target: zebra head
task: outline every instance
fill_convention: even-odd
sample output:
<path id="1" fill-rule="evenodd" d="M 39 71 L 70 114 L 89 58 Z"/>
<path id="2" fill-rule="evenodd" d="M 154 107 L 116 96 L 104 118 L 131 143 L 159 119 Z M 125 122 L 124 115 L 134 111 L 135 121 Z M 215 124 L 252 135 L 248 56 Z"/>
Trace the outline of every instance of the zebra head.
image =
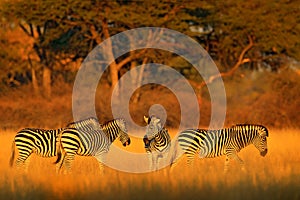
<path id="1" fill-rule="evenodd" d="M 161 120 L 157 117 L 153 115 L 150 117 L 148 117 L 144 116 L 144 121 L 148 124 L 146 130 L 146 136 L 145 134 L 144 139 L 145 147 L 147 144 L 145 143 L 147 143 L 151 140 L 156 136 L 157 136 L 160 131 L 161 131 L 162 127 Z"/>
<path id="2" fill-rule="evenodd" d="M 116 119 L 117 126 L 119 127 L 119 139 L 123 145 L 124 146 L 130 145 L 131 140 L 130 139 L 129 135 L 127 133 L 126 123 L 124 119 L 120 118 L 118 119 Z"/>
<path id="3" fill-rule="evenodd" d="M 257 133 L 258 133 L 256 137 L 253 142 L 254 146 L 260 151 L 260 155 L 263 156 L 265 156 L 266 155 L 268 150 L 267 147 L 267 143 L 268 131 L 266 127 L 260 125 L 258 126 L 257 127 Z"/>

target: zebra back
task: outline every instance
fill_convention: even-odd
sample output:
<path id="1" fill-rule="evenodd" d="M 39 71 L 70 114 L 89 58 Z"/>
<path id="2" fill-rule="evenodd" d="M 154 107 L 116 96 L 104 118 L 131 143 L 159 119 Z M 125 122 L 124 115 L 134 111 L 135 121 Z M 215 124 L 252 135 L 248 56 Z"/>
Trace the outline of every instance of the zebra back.
<path id="1" fill-rule="evenodd" d="M 98 130 L 100 129 L 100 125 L 97 119 L 93 117 L 92 117 L 82 120 L 70 123 L 67 126 L 67 128 L 75 128 L 79 130 L 83 130 L 88 131 Z"/>
<path id="2" fill-rule="evenodd" d="M 266 141 L 264 138 L 268 136 L 268 131 L 265 127 L 261 125 L 245 124 L 238 124 L 228 128 L 220 129 L 216 130 L 196 129 L 188 129 L 180 133 L 178 137 L 178 141 L 181 147 L 185 153 L 192 155 L 199 153 L 200 157 L 214 157 L 223 155 L 226 153 L 226 149 L 231 148 L 235 149 L 238 152 L 243 148 L 250 144 L 254 144 L 261 152 L 266 152 L 265 150 L 267 147 Z"/>
<path id="3" fill-rule="evenodd" d="M 195 129 L 188 129 L 181 132 L 178 137 L 176 145 L 180 145 L 181 149 L 188 159 L 188 163 L 192 163 L 196 154 L 199 154 L 199 158 L 212 158 L 224 155 L 226 155 L 225 165 L 224 172 L 228 171 L 228 164 L 230 159 L 234 159 L 241 164 L 243 170 L 243 165 L 244 163 L 241 158 L 237 155 L 240 150 L 251 144 L 253 144 L 260 152 L 261 156 L 265 156 L 268 150 L 267 147 L 267 138 L 269 134 L 267 128 L 261 125 L 247 124 L 238 124 L 231 127 L 217 130 Z M 171 162 L 172 164 L 177 162 L 177 149 L 175 146 L 174 149 Z"/>
<path id="4" fill-rule="evenodd" d="M 47 157 L 51 157 L 56 155 L 57 151 L 57 139 L 59 135 L 63 130 L 63 128 L 57 129 L 48 129 L 28 128 L 24 128 L 17 133 L 14 140 L 16 144 L 16 145 L 19 149 L 20 156 L 24 156 L 25 158 L 25 155 L 29 156 L 31 152 L 35 153 L 40 156 Z"/>
<path id="5" fill-rule="evenodd" d="M 263 136 L 268 137 L 269 135 L 268 130 L 265 126 L 261 125 L 253 124 L 237 124 L 230 127 L 235 131 L 237 131 L 247 133 L 255 131 L 255 132 L 261 136 Z"/>

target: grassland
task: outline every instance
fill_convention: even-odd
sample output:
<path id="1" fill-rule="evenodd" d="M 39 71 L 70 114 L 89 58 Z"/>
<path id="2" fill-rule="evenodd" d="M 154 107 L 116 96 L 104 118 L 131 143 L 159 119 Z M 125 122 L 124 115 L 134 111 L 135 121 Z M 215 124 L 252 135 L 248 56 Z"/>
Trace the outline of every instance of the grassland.
<path id="1" fill-rule="evenodd" d="M 245 161 L 247 172 L 242 172 L 236 162 L 231 163 L 232 168 L 227 175 L 223 174 L 224 157 L 212 159 L 197 159 L 192 167 L 186 167 L 184 159 L 177 165 L 172 174 L 165 176 L 162 170 L 154 173 L 135 174 L 122 172 L 107 168 L 104 175 L 98 174 L 98 164 L 96 160 L 91 158 L 76 157 L 72 175 L 55 175 L 55 167 L 52 163 L 56 158 L 43 158 L 35 156 L 31 159 L 30 170 L 28 174 L 20 174 L 8 165 L 11 150 L 11 146 L 15 131 L 0 131 L 0 199 L 121 199 L 244 199 L 300 199 L 300 158 L 299 154 L 300 146 L 297 141 L 300 141 L 300 134 L 298 130 L 270 130 L 270 136 L 268 140 L 269 151 L 266 157 L 261 157 L 256 149 L 252 146 L 245 149 L 240 153 L 241 158 Z M 142 148 L 142 140 L 134 139 L 130 151 L 135 151 L 140 152 Z"/>

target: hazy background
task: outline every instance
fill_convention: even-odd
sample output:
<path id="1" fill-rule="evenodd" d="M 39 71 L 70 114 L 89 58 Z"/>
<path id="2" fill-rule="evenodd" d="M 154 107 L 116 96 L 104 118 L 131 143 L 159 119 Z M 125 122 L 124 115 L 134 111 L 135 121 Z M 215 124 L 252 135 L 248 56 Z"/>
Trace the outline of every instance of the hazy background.
<path id="1" fill-rule="evenodd" d="M 255 0 L 251 1 L 235 0 L 220 1 L 216 0 L 204 1 L 128 1 L 124 0 L 112 1 L 84 1 L 0 0 L 0 172 L 0 199 L 168 199 L 221 199 L 299 199 L 300 178 L 299 144 L 300 114 L 300 2 L 296 0 Z M 76 157 L 72 175 L 64 176 L 55 174 L 54 158 L 43 158 L 33 155 L 28 174 L 21 175 L 8 165 L 14 136 L 18 130 L 24 127 L 55 128 L 62 127 L 73 120 L 72 111 L 72 91 L 76 75 L 81 64 L 90 51 L 105 40 L 118 33 L 139 27 L 155 27 L 168 28 L 187 35 L 192 38 L 206 50 L 218 67 L 225 86 L 227 107 L 224 127 L 239 123 L 252 123 L 265 125 L 269 128 L 268 153 L 263 159 L 254 147 L 248 147 L 239 154 L 244 161 L 247 172 L 242 172 L 237 162 L 232 162 L 231 169 L 227 175 L 223 175 L 224 157 L 212 159 L 196 159 L 193 167 L 186 166 L 184 159 L 171 175 L 165 176 L 162 171 L 139 174 L 121 172 L 107 167 L 105 175 L 99 174 L 97 161 L 90 157 Z M 143 64 L 156 63 L 171 67 L 181 73 L 194 89 L 200 109 L 199 127 L 206 127 L 210 124 L 211 110 L 211 95 L 216 98 L 223 89 L 217 86 L 218 74 L 210 74 L 206 83 L 190 63 L 174 53 L 156 49 L 142 49 L 129 52 L 119 57 L 114 57 L 119 49 L 113 49 L 118 43 L 107 45 L 107 56 L 116 59 L 104 73 L 99 83 L 95 97 L 95 107 L 100 124 L 114 117 L 111 110 L 111 94 L 119 79 L 127 72 Z M 139 83 L 155 74 L 164 75 L 165 71 L 160 67 L 154 70 L 145 69 L 136 74 L 132 73 L 131 83 L 136 89 L 128 104 L 133 122 L 128 122 L 130 134 L 134 123 L 144 127 L 143 117 L 152 105 L 159 104 L 163 106 L 167 114 L 166 126 L 169 130 L 172 138 L 177 134 L 181 114 L 179 101 L 169 88 L 156 84 L 150 84 L 138 87 Z M 141 138 L 132 137 L 132 144 L 124 150 L 136 153 L 145 152 Z M 174 48 L 187 47 L 174 37 Z M 137 168 L 148 163 L 125 162 Z M 123 39 L 130 45 L 135 38 L 129 35 Z M 205 72 L 210 72 L 211 68 L 203 63 L 199 63 Z M 215 88 L 214 94 L 208 94 L 207 84 Z M 217 102 L 214 108 L 222 110 L 222 106 Z M 99 62 L 105 61 L 104 55 L 99 55 Z M 160 32 L 152 32 L 153 35 L 165 36 Z M 80 108 L 84 113 L 87 106 L 83 104 Z M 166 46 L 173 44 L 166 41 Z M 196 53 L 193 48 L 189 53 Z M 122 99 L 122 93 L 117 97 Z"/>
<path id="2" fill-rule="evenodd" d="M 149 2 L 133 1 L 72 1 L 68 2 L 48 1 L 2 1 L 0 12 L 1 17 L 0 26 L 0 123 L 1 128 L 11 128 L 16 129 L 26 126 L 34 126 L 51 128 L 63 126 L 72 120 L 72 89 L 76 74 L 83 60 L 94 47 L 112 35 L 134 28 L 151 26 L 169 28 L 188 35 L 198 42 L 211 56 L 221 72 L 227 94 L 227 113 L 225 127 L 237 123 L 254 123 L 263 124 L 269 127 L 281 128 L 288 127 L 299 128 L 300 88 L 300 36 L 300 14 L 298 1 L 226 1 L 153 1 Z M 210 97 L 202 78 L 186 60 L 170 52 L 152 49 L 143 49 L 130 52 L 116 59 L 101 78 L 95 99 L 98 118 L 101 123 L 112 118 L 110 103 L 111 91 L 123 74 L 139 65 L 154 62 L 172 67 L 182 74 L 192 85 L 198 98 L 201 113 L 200 126 L 208 126 L 210 119 Z M 176 128 L 180 122 L 180 108 L 175 96 L 167 88 L 153 84 L 137 88 L 129 104 L 131 115 L 135 123 L 143 125 L 142 116 L 148 113 L 149 107 L 154 104 L 162 104 L 167 112 L 167 126 Z M 132 77 L 132 85 L 137 84 L 153 72 L 145 71 Z M 109 50 L 110 55 L 114 56 L 115 50 Z M 156 73 L 163 73 L 158 66 Z M 211 85 L 217 80 L 212 77 Z M 128 46 L 131 39 L 128 35 Z"/>

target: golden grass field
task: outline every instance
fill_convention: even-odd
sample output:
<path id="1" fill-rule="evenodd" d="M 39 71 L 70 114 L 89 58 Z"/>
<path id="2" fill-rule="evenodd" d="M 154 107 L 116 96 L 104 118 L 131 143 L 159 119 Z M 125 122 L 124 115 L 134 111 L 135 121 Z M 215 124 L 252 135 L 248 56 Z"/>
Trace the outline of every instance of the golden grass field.
<path id="1" fill-rule="evenodd" d="M 232 162 L 230 171 L 225 176 L 223 173 L 224 157 L 209 159 L 196 159 L 193 167 L 186 166 L 185 159 L 182 159 L 171 174 L 165 176 L 162 171 L 140 174 L 136 174 L 121 172 L 106 167 L 104 175 L 99 174 L 97 161 L 91 157 L 77 157 L 73 166 L 73 173 L 70 175 L 56 175 L 53 163 L 56 158 L 44 158 L 33 156 L 29 168 L 29 174 L 20 174 L 8 166 L 11 150 L 11 146 L 15 131 L 0 131 L 0 199 L 122 199 L 234 199 L 300 199 L 300 146 L 298 141 L 300 141 L 300 131 L 296 130 L 271 130 L 268 140 L 268 147 L 269 151 L 266 157 L 261 157 L 254 146 L 250 146 L 240 152 L 240 156 L 245 162 L 247 172 L 242 172 L 239 166 L 236 162 Z M 133 138 L 129 150 L 139 152 L 143 150 L 142 140 Z"/>

